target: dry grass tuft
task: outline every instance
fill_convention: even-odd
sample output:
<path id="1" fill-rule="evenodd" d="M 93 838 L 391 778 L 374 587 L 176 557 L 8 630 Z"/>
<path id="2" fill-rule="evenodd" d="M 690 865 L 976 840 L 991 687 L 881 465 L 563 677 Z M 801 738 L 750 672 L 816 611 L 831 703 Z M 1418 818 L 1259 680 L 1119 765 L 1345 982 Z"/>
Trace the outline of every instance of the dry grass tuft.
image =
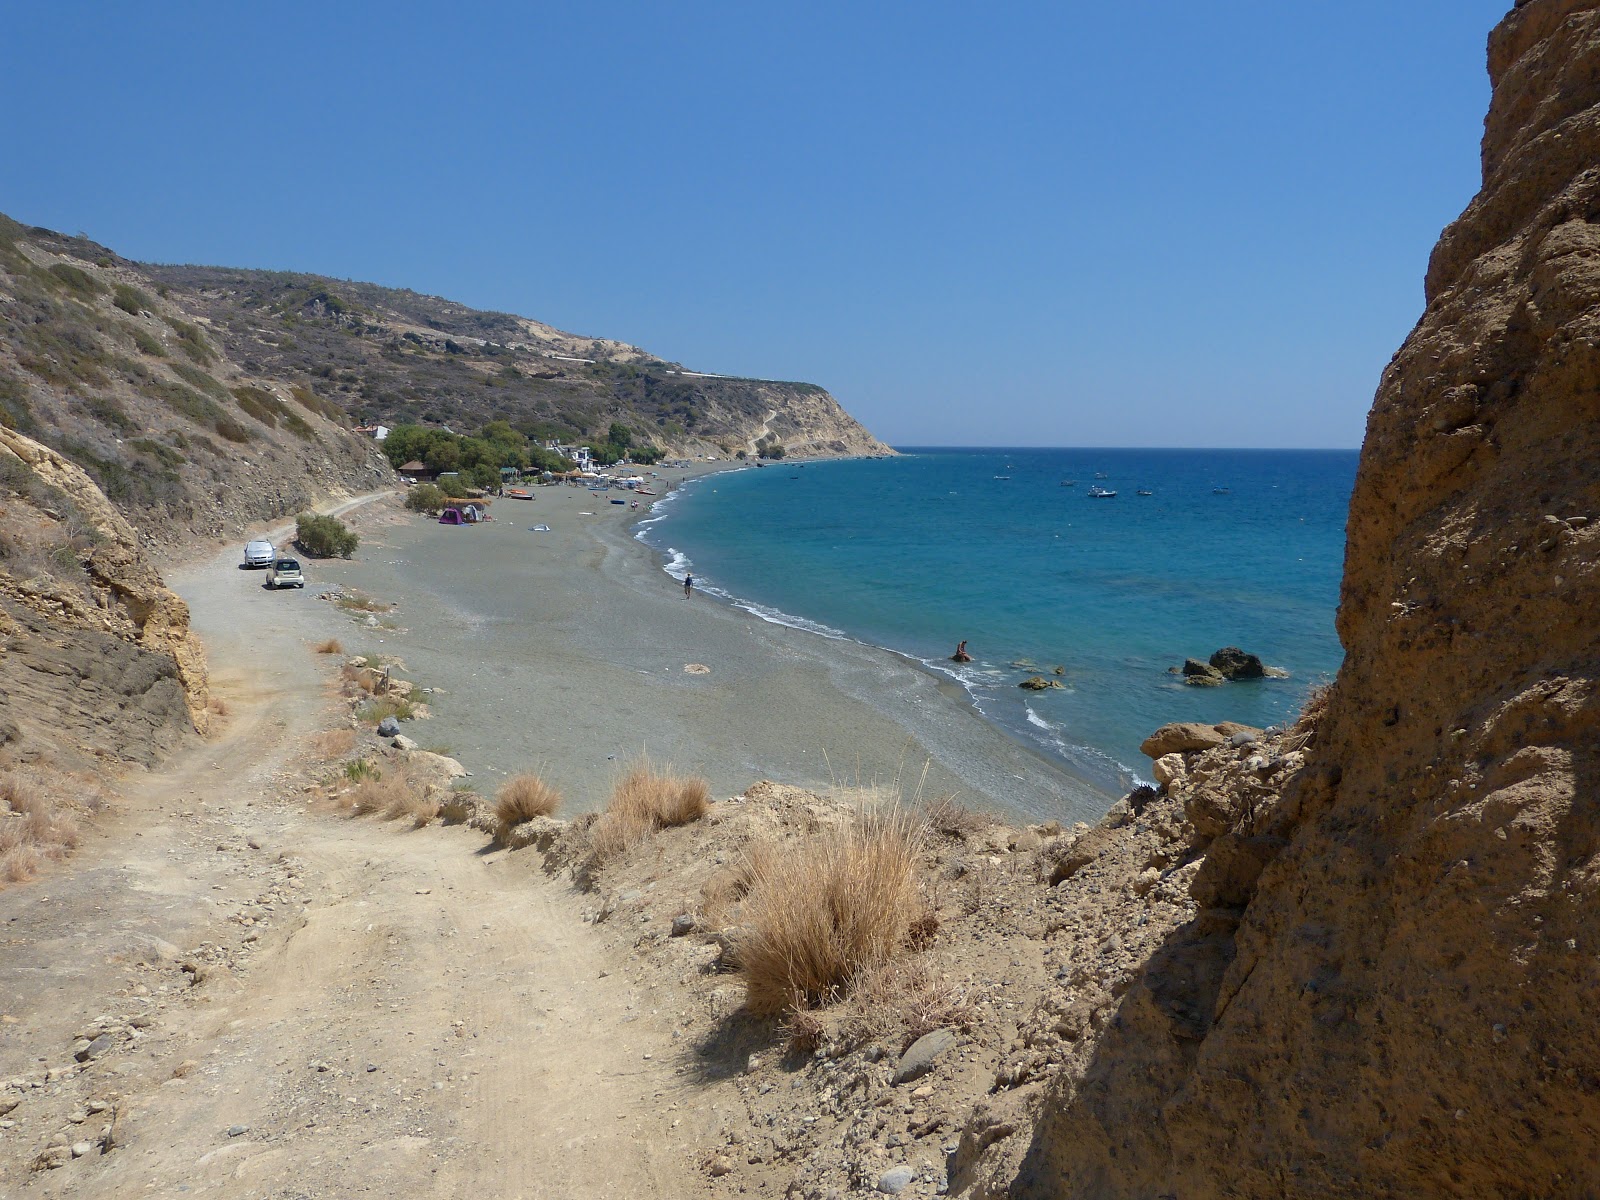
<path id="1" fill-rule="evenodd" d="M 560 806 L 561 797 L 558 791 L 543 780 L 539 773 L 525 772 L 508 778 L 496 792 L 495 815 L 497 823 L 496 841 L 504 841 L 514 827 L 536 817 L 553 815 Z"/>
<path id="2" fill-rule="evenodd" d="M 751 886 L 743 901 L 742 929 L 736 956 L 746 975 L 748 1006 L 753 1013 L 767 1015 L 831 1003 L 849 990 L 860 973 L 887 963 L 904 949 L 911 926 L 924 909 L 917 875 L 924 827 L 907 813 L 899 811 L 863 817 L 855 824 L 756 852 L 750 856 Z"/>
<path id="3" fill-rule="evenodd" d="M 213 694 L 208 697 L 207 708 L 210 712 L 218 716 L 228 716 L 230 711 L 228 704 L 222 697 Z"/>
<path id="4" fill-rule="evenodd" d="M 339 640 L 335 638 L 329 638 L 314 646 L 314 653 L 321 655 L 342 655 L 344 650 Z"/>
<path id="5" fill-rule="evenodd" d="M 21 883 L 32 879 L 36 873 L 40 864 L 39 854 L 30 846 L 18 846 L 0 855 L 0 881 L 8 883 Z"/>
<path id="6" fill-rule="evenodd" d="M 348 793 L 349 811 L 351 816 L 363 816 L 378 813 L 388 816 L 399 816 L 408 811 L 415 798 L 415 792 L 407 781 L 398 775 L 381 775 L 364 778 Z"/>
<path id="7" fill-rule="evenodd" d="M 44 862 L 60 860 L 81 844 L 81 830 L 74 812 L 91 814 L 103 804 L 103 794 L 93 782 L 70 774 L 57 778 L 26 769 L 0 772 L 0 883 L 19 883 L 32 879 Z M 49 778 L 55 790 L 68 789 L 65 800 L 53 796 L 43 780 Z"/>
<path id="8" fill-rule="evenodd" d="M 316 733 L 312 737 L 312 745 L 317 754 L 325 760 L 345 756 L 355 747 L 356 735 L 353 730 L 347 728 Z"/>
<path id="9" fill-rule="evenodd" d="M 700 776 L 676 776 L 668 764 L 658 772 L 646 757 L 642 756 L 629 766 L 614 788 L 606 809 L 594 826 L 591 841 L 592 853 L 597 864 L 612 858 L 663 828 L 689 824 L 704 817 L 711 807 L 709 784 Z"/>
<path id="10" fill-rule="evenodd" d="M 402 791 L 396 790 L 384 810 L 383 817 L 388 820 L 408 819 L 415 829 L 424 827 L 439 815 L 440 803 L 415 791 L 408 786 Z"/>

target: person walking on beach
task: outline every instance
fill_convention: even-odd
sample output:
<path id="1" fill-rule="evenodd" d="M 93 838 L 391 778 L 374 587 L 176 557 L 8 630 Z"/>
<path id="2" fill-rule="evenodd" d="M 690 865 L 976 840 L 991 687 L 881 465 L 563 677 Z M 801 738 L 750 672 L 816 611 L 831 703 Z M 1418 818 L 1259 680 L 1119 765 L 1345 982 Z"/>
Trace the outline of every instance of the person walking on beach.
<path id="1" fill-rule="evenodd" d="M 692 573 L 686 573 L 684 580 L 684 598 L 690 598 L 693 590 L 694 580 Z"/>

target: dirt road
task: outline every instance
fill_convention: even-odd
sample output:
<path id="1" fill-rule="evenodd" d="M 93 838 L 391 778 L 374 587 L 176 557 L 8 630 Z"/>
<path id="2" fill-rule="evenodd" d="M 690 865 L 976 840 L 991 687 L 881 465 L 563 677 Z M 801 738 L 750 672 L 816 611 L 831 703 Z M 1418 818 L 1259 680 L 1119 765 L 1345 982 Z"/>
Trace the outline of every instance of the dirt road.
<path id="1" fill-rule="evenodd" d="M 675 1047 L 674 1014 L 658 1010 L 584 919 L 585 899 L 521 858 L 483 852 L 483 837 L 457 829 L 423 829 L 317 814 L 305 802 L 310 735 L 336 721 L 312 642 L 340 628 L 332 606 L 312 603 L 315 588 L 279 596 L 261 591 L 259 573 L 238 571 L 236 548 L 173 579 L 208 647 L 215 693 L 229 709 L 218 734 L 129 786 L 80 855 L 36 884 L 0 892 L 0 1084 L 0 1186 L 0 1195 L 290 1197 L 381 1196 L 692 1196 L 703 1186 L 694 1161 L 720 1120 L 710 1097 L 694 1093 Z"/>

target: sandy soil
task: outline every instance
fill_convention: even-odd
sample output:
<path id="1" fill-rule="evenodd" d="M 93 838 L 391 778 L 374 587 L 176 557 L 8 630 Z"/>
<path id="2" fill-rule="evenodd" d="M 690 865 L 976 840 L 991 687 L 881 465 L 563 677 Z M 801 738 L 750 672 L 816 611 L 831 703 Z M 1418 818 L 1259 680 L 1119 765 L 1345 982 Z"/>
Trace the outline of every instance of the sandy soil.
<path id="1" fill-rule="evenodd" d="M 216 693 L 229 709 L 221 733 L 130 785 L 83 852 L 54 876 L 0 893 L 0 1082 L 0 1194 L 99 1196 L 201 1194 L 221 1196 L 400 1195 L 591 1196 L 692 1194 L 694 1145 L 718 1119 L 711 1107 L 691 1103 L 671 1054 L 671 1024 L 628 979 L 618 958 L 583 921 L 579 896 L 461 830 L 411 832 L 309 812 L 302 795 L 309 734 L 334 720 L 312 643 L 340 620 L 330 607 L 260 593 L 260 574 L 234 570 L 234 548 L 178 579 L 211 655 Z M 43 1158 L 60 1169 L 29 1170 Z"/>

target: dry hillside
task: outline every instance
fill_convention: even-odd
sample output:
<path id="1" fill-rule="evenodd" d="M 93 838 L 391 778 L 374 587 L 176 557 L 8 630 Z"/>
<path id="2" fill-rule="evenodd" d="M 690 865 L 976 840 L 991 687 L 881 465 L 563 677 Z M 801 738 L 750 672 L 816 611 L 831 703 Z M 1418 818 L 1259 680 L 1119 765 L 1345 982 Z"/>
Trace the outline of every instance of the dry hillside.
<path id="1" fill-rule="evenodd" d="M 0 216 L 0 422 L 57 450 L 85 469 L 148 542 L 174 547 L 202 538 L 237 535 L 250 522 L 293 514 L 331 495 L 363 491 L 393 478 L 373 443 L 347 432 L 344 412 L 295 379 L 252 372 L 228 356 L 205 320 L 127 261 L 91 242 L 24 228 Z"/>
<path id="2" fill-rule="evenodd" d="M 533 438 L 580 442 L 597 439 L 616 421 L 634 430 L 638 442 L 679 454 L 753 451 L 758 440 L 776 440 L 790 453 L 812 455 L 881 454 L 890 452 L 845 412 L 828 392 L 813 384 L 719 377 L 691 371 L 622 342 L 571 335 L 522 316 L 482 311 L 419 293 L 309 275 L 210 267 L 141 266 L 186 307 L 204 315 L 228 354 L 256 373 L 299 380 L 362 422 L 448 424 L 461 433 L 501 420 Z"/>

